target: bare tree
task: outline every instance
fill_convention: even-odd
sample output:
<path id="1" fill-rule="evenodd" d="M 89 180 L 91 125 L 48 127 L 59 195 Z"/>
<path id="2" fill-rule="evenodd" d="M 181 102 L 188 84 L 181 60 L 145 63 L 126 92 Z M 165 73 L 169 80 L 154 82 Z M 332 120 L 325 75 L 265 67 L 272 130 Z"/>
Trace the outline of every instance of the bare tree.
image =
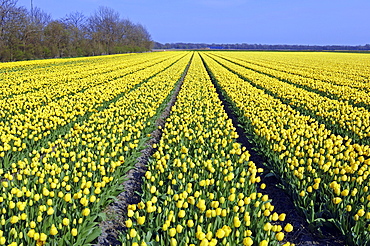
<path id="1" fill-rule="evenodd" d="M 93 55 L 98 54 L 107 54 L 129 52 L 136 52 L 150 49 L 152 43 L 150 35 L 144 26 L 140 24 L 133 24 L 129 19 L 121 19 L 119 14 L 116 10 L 106 7 L 99 7 L 95 13 L 87 18 L 81 12 L 76 12 L 66 15 L 66 17 L 60 20 L 52 20 L 51 16 L 43 11 L 39 8 L 33 8 L 31 13 L 24 8 L 17 6 L 17 0 L 0 0 L 0 61 L 4 61 L 28 59 L 52 57 Z"/>
<path id="2" fill-rule="evenodd" d="M 147 31 L 145 27 L 140 24 L 135 24 L 130 21 L 130 20 L 123 20 L 124 28 L 124 44 L 131 47 L 135 47 L 135 46 L 139 47 L 143 47 L 147 49 L 151 49 L 152 43 L 151 37 L 148 31 Z"/>
<path id="3" fill-rule="evenodd" d="M 86 23 L 86 18 L 83 13 L 79 12 L 72 12 L 74 13 L 67 14 L 65 18 L 62 19 L 62 20 L 66 25 L 76 27 L 74 28 L 82 29 L 85 27 Z"/>
<path id="4" fill-rule="evenodd" d="M 30 13 L 31 21 L 32 24 L 39 27 L 43 28 L 49 24 L 52 20 L 52 19 L 50 15 L 39 8 L 38 7 L 34 7 L 32 11 L 32 13 Z"/>
<path id="5" fill-rule="evenodd" d="M 87 55 L 88 45 L 86 38 L 86 24 L 87 18 L 80 12 L 76 12 L 66 15 L 66 17 L 61 20 L 65 25 L 69 35 L 70 41 L 70 45 L 68 48 L 68 53 L 72 56 L 78 56 Z"/>
<path id="6" fill-rule="evenodd" d="M 110 54 L 113 50 L 114 43 L 120 40 L 123 36 L 123 32 L 122 25 L 120 25 L 120 16 L 118 12 L 110 8 L 106 7 L 99 7 L 97 11 L 93 15 L 88 18 L 88 28 L 90 36 L 94 43 L 98 44 L 98 47 L 103 48 L 103 53 Z"/>
<path id="7" fill-rule="evenodd" d="M 12 20 L 12 16 L 14 16 L 17 10 L 16 5 L 17 1 L 15 0 L 0 0 L 0 38 L 4 39 L 4 33 L 5 33 L 10 21 Z"/>
<path id="8" fill-rule="evenodd" d="M 63 57 L 67 48 L 69 44 L 69 36 L 65 24 L 60 21 L 52 21 L 46 26 L 45 31 L 45 43 L 47 47 L 48 47 L 50 51 L 50 55 L 53 57 Z"/>
<path id="9" fill-rule="evenodd" d="M 13 60 L 18 59 L 22 55 L 21 53 L 24 47 L 22 47 L 23 43 L 22 40 L 26 31 L 27 23 L 27 11 L 25 8 L 16 6 L 17 1 L 13 0 L 0 0 L 0 45 L 1 51 L 0 55 L 2 60 L 6 59 Z"/>
<path id="10" fill-rule="evenodd" d="M 136 45 L 143 47 L 150 50 L 153 44 L 152 43 L 151 36 L 147 30 L 144 26 L 140 24 L 136 24 L 135 27 L 135 41 Z"/>
<path id="11" fill-rule="evenodd" d="M 44 33 L 46 27 L 52 20 L 50 15 L 39 8 L 35 7 L 37 8 L 33 8 L 32 13 L 28 13 L 28 23 L 26 32 L 25 32 L 23 40 L 27 56 L 32 56 L 32 58 L 36 57 L 43 57 L 45 51 L 43 47 Z"/>

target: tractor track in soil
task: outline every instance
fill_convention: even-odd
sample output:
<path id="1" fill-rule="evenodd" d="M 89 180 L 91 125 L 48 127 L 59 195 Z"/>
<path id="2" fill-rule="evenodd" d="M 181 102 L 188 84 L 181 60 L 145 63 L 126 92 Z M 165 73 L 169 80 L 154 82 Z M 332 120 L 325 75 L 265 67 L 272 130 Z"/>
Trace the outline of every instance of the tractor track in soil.
<path id="1" fill-rule="evenodd" d="M 345 245 L 343 237 L 337 230 L 328 230 L 323 227 L 323 236 L 316 232 L 309 231 L 309 225 L 301 214 L 297 210 L 291 198 L 282 188 L 282 183 L 275 175 L 269 175 L 268 169 L 268 159 L 261 153 L 257 151 L 259 148 L 253 141 L 253 136 L 245 132 L 238 118 L 238 116 L 233 109 L 232 103 L 227 100 L 223 94 L 223 92 L 202 57 L 203 64 L 204 64 L 221 101 L 228 116 L 231 120 L 239 136 L 236 141 L 246 148 L 251 155 L 249 160 L 254 162 L 258 168 L 263 168 L 264 172 L 261 176 L 261 183 L 266 183 L 266 188 L 262 190 L 258 186 L 258 192 L 265 194 L 267 194 L 272 201 L 271 203 L 274 207 L 274 212 L 277 212 L 278 214 L 285 213 L 286 217 L 285 222 L 280 224 L 283 228 L 286 223 L 291 223 L 295 229 L 291 232 L 286 234 L 284 242 L 288 242 L 293 243 L 298 246 L 341 246 Z"/>
<path id="2" fill-rule="evenodd" d="M 204 64 L 228 116 L 231 120 L 239 136 L 237 140 L 242 146 L 246 147 L 250 154 L 250 160 L 254 162 L 259 168 L 263 168 L 265 171 L 261 176 L 261 183 L 267 184 L 264 190 L 258 188 L 258 192 L 268 195 L 274 206 L 274 211 L 280 214 L 285 212 L 286 218 L 282 226 L 288 223 L 292 224 L 294 228 L 293 232 L 287 233 L 284 242 L 288 241 L 298 246 L 341 246 L 345 245 L 343 238 L 337 231 L 323 230 L 323 235 L 311 231 L 307 222 L 299 213 L 295 207 L 291 197 L 279 186 L 282 186 L 281 181 L 273 175 L 269 175 L 266 157 L 257 151 L 258 147 L 252 142 L 252 136 L 245 133 L 240 123 L 236 114 L 232 109 L 232 104 L 224 97 L 220 88 L 202 58 Z M 117 200 L 108 206 L 104 212 L 110 215 L 115 215 L 111 219 L 103 221 L 99 224 L 103 232 L 95 242 L 95 246 L 116 246 L 121 245 L 119 239 L 119 234 L 127 230 L 124 222 L 126 218 L 127 210 L 128 205 L 140 202 L 141 186 L 143 182 L 142 178 L 147 170 L 147 163 L 150 157 L 155 151 L 153 144 L 158 143 L 163 133 L 158 126 L 164 127 L 166 120 L 169 116 L 171 111 L 171 107 L 175 104 L 177 96 L 181 88 L 182 84 L 192 60 L 191 58 L 166 107 L 155 123 L 157 128 L 151 133 L 151 138 L 146 144 L 147 147 L 141 151 L 142 155 L 138 158 L 134 167 L 126 175 L 127 179 L 123 184 L 125 190 L 117 196 Z"/>
<path id="3" fill-rule="evenodd" d="M 169 101 L 159 117 L 155 122 L 156 129 L 151 134 L 151 139 L 145 144 L 146 148 L 141 151 L 141 156 L 137 158 L 135 166 L 126 174 L 127 180 L 123 182 L 124 191 L 117 196 L 117 200 L 109 205 L 104 211 L 108 215 L 115 217 L 108 220 L 102 221 L 99 226 L 101 227 L 102 233 L 97 240 L 96 246 L 120 246 L 123 244 L 118 240 L 119 234 L 127 230 L 125 223 L 128 205 L 132 204 L 136 204 L 140 202 L 140 194 L 142 191 L 141 187 L 143 182 L 143 178 L 147 169 L 147 164 L 149 159 L 154 153 L 156 149 L 152 147 L 155 144 L 159 143 L 162 135 L 162 130 L 158 127 L 164 128 L 166 121 L 170 114 L 172 106 L 175 104 L 177 97 L 189 68 L 192 61 L 193 56 L 192 56 L 175 88 Z"/>

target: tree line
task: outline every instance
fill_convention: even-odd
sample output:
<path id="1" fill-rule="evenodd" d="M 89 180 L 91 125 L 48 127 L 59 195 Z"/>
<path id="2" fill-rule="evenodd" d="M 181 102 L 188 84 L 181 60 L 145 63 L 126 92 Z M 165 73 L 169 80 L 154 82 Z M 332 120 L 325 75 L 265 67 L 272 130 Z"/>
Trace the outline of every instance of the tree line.
<path id="1" fill-rule="evenodd" d="M 143 52 L 151 49 L 153 44 L 150 34 L 143 25 L 134 23 L 127 19 L 123 19 L 117 11 L 107 7 L 99 7 L 91 16 L 86 16 L 82 13 L 76 12 L 68 14 L 63 18 L 55 20 L 49 14 L 38 8 L 33 8 L 29 11 L 25 7 L 17 5 L 17 0 L 0 0 L 0 61 L 13 61 L 34 59 L 85 56 L 134 52 Z"/>
<path id="2" fill-rule="evenodd" d="M 279 45 L 257 44 L 249 44 L 245 43 L 237 44 L 223 44 L 191 43 L 168 43 L 162 44 L 155 41 L 153 49 L 209 49 L 224 50 L 222 49 L 229 50 L 293 50 L 324 51 L 337 51 L 341 50 L 352 51 L 370 51 L 370 44 L 354 46 L 342 45 L 283 45 L 285 44 Z"/>

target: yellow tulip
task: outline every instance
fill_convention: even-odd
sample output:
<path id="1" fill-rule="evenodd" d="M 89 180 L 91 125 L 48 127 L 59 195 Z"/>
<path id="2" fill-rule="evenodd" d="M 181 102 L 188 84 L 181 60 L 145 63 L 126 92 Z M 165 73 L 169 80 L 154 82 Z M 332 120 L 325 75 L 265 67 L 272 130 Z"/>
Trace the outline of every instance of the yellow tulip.
<path id="1" fill-rule="evenodd" d="M 185 211 L 186 210 L 180 210 L 178 214 L 179 219 L 180 218 L 184 218 L 186 214 Z"/>
<path id="2" fill-rule="evenodd" d="M 143 225 L 145 222 L 145 216 L 142 216 L 137 218 L 137 222 L 139 225 Z"/>
<path id="3" fill-rule="evenodd" d="M 268 241 L 266 240 L 264 240 L 260 242 L 259 245 L 260 246 L 268 246 Z"/>
<path id="4" fill-rule="evenodd" d="M 10 223 L 14 224 L 18 222 L 19 221 L 19 217 L 17 216 L 12 216 L 10 220 Z"/>
<path id="5" fill-rule="evenodd" d="M 284 229 L 286 232 L 290 232 L 293 231 L 293 226 L 289 223 L 285 225 Z"/>
<path id="6" fill-rule="evenodd" d="M 35 234 L 35 230 L 33 229 L 32 229 L 28 231 L 27 236 L 31 238 L 33 238 Z"/>
<path id="7" fill-rule="evenodd" d="M 246 246 L 252 246 L 253 245 L 253 241 L 252 238 L 248 237 L 247 237 L 243 239 L 243 245 Z"/>
<path id="8" fill-rule="evenodd" d="M 62 222 L 64 226 L 68 226 L 70 222 L 71 221 L 67 218 L 64 218 L 62 221 Z"/>
<path id="9" fill-rule="evenodd" d="M 222 229 L 218 229 L 216 233 L 216 237 L 222 239 L 226 234 L 224 230 Z"/>
<path id="10" fill-rule="evenodd" d="M 177 246 L 177 240 L 175 238 L 171 238 L 170 241 L 170 246 Z"/>
<path id="11" fill-rule="evenodd" d="M 280 232 L 278 232 L 275 236 L 278 241 L 282 241 L 284 238 L 284 233 Z"/>
<path id="12" fill-rule="evenodd" d="M 138 232 L 134 229 L 130 229 L 130 230 L 129 234 L 131 238 L 132 238 L 136 237 L 137 233 Z"/>
<path id="13" fill-rule="evenodd" d="M 169 231 L 169 235 L 170 237 L 174 237 L 176 234 L 176 229 L 175 228 L 171 228 Z"/>
<path id="14" fill-rule="evenodd" d="M 58 232 L 58 231 L 54 224 L 52 224 L 52 226 L 50 230 L 50 234 L 52 235 L 56 235 Z"/>
<path id="15" fill-rule="evenodd" d="M 194 224 L 193 220 L 188 220 L 187 222 L 187 226 L 190 228 L 194 226 Z"/>
<path id="16" fill-rule="evenodd" d="M 77 236 L 78 232 L 76 228 L 72 228 L 71 232 L 72 236 Z"/>

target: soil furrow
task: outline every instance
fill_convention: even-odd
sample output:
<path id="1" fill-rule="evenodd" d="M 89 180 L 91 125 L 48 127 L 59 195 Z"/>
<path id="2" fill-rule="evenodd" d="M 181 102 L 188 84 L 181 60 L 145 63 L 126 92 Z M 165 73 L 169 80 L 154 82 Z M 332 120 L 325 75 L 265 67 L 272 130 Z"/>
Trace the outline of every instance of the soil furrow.
<path id="1" fill-rule="evenodd" d="M 272 205 L 274 205 L 274 211 L 279 214 L 284 213 L 286 214 L 285 222 L 293 225 L 294 231 L 286 235 L 285 240 L 295 244 L 296 245 L 308 246 L 312 245 L 321 246 L 343 246 L 344 244 L 343 240 L 337 232 L 332 233 L 328 231 L 322 236 L 314 233 L 309 229 L 309 225 L 304 218 L 299 213 L 295 207 L 291 198 L 281 187 L 283 186 L 281 181 L 273 173 L 269 171 L 268 160 L 262 153 L 258 152 L 258 146 L 253 141 L 253 136 L 245 132 L 239 120 L 240 116 L 236 113 L 235 106 L 225 96 L 221 88 L 218 84 L 202 57 L 203 62 L 221 100 L 225 110 L 231 120 L 232 119 L 233 124 L 239 136 L 237 140 L 242 146 L 246 147 L 250 154 L 251 155 L 249 159 L 255 163 L 259 168 L 263 168 L 264 172 L 261 176 L 261 183 L 266 183 L 266 187 L 263 191 L 260 187 L 257 191 L 262 193 L 267 194 L 272 201 Z"/>
<path id="2" fill-rule="evenodd" d="M 127 180 L 122 184 L 124 188 L 124 192 L 123 192 L 117 196 L 117 200 L 107 207 L 107 208 L 104 212 L 108 215 L 115 215 L 110 217 L 113 219 L 106 220 L 101 222 L 100 226 L 102 230 L 102 234 L 98 239 L 96 246 L 118 246 L 122 244 L 118 239 L 119 234 L 126 230 L 124 223 L 127 212 L 127 206 L 130 204 L 136 204 L 140 202 L 140 198 L 142 179 L 147 169 L 147 163 L 149 159 L 153 154 L 155 150 L 152 146 L 160 141 L 162 134 L 162 128 L 164 127 L 166 120 L 169 116 L 173 105 L 174 105 L 183 82 L 193 58 L 191 58 L 173 92 L 164 110 L 155 122 L 156 129 L 151 134 L 151 139 L 145 144 L 146 148 L 141 151 L 141 155 L 137 160 L 135 167 L 126 174 Z"/>

